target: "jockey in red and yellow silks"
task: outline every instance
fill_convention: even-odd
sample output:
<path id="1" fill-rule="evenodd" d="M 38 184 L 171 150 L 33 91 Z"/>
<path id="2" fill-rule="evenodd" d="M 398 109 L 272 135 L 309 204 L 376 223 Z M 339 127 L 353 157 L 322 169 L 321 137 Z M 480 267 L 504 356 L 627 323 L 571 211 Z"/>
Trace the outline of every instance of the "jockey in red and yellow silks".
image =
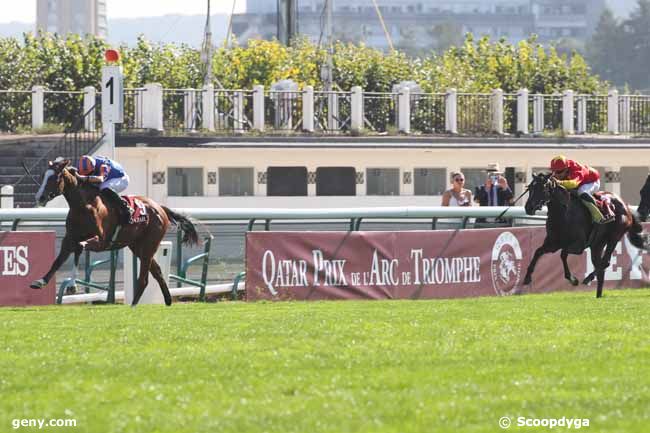
<path id="1" fill-rule="evenodd" d="M 558 183 L 569 190 L 577 189 L 580 197 L 590 212 L 595 222 L 600 223 L 607 223 L 614 220 L 614 216 L 613 212 L 609 206 L 603 206 L 606 210 L 605 214 L 602 214 L 593 196 L 600 188 L 600 176 L 597 170 L 591 167 L 580 164 L 572 160 L 560 155 L 552 158 L 550 168 L 553 172 L 553 176 L 557 179 Z"/>

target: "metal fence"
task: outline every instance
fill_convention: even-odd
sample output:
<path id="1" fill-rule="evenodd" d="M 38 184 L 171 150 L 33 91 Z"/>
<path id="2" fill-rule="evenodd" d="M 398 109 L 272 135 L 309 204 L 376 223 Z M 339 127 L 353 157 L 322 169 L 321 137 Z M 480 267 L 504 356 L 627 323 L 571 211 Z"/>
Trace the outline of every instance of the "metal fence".
<path id="1" fill-rule="evenodd" d="M 122 130 L 136 130 L 143 129 L 144 97 L 146 90 L 145 88 L 130 88 L 128 89 L 124 89 L 124 103 L 123 122 L 120 126 Z"/>
<path id="2" fill-rule="evenodd" d="M 555 131 L 562 130 L 563 122 L 563 104 L 562 95 L 558 94 L 551 95 L 543 95 L 542 99 L 543 103 L 543 131 Z"/>
<path id="3" fill-rule="evenodd" d="M 351 110 L 351 92 L 335 91 L 314 91 L 314 103 L 315 129 L 331 133 L 335 133 L 346 132 L 350 130 Z"/>
<path id="4" fill-rule="evenodd" d="M 417 134 L 447 133 L 447 129 L 463 134 L 519 133 L 519 129 L 538 134 L 576 131 L 580 133 L 601 134 L 615 131 L 614 116 L 608 109 L 616 96 L 575 94 L 571 102 L 569 94 L 530 94 L 527 103 L 527 128 L 522 128 L 519 116 L 523 111 L 519 104 L 523 100 L 514 93 L 504 93 L 501 100 L 496 99 L 500 92 L 489 93 L 455 93 L 448 93 L 412 93 L 405 102 L 396 92 L 362 92 L 359 99 L 354 98 L 356 113 L 360 113 L 359 125 L 354 125 L 371 132 L 392 134 L 407 126 L 400 114 L 400 106 L 410 121 L 410 130 Z M 119 130 L 157 129 L 168 133 L 211 130 L 228 133 L 244 133 L 258 126 L 268 132 L 290 133 L 312 128 L 312 121 L 306 122 L 302 115 L 312 112 L 311 106 L 305 106 L 305 91 L 269 90 L 259 99 L 255 99 L 255 90 L 215 89 L 213 95 L 207 95 L 204 89 L 163 89 L 146 93 L 148 88 L 131 88 L 124 91 L 124 120 Z M 91 103 L 83 91 L 42 91 L 42 119 L 40 90 L 0 90 L 0 132 L 10 132 L 42 125 L 56 125 L 62 131 L 66 131 Z M 352 127 L 352 91 L 313 91 L 313 130 L 322 133 L 349 133 Z M 637 135 L 650 135 L 650 95 L 619 95 L 618 100 L 619 132 Z M 101 128 L 101 103 L 98 95 L 93 121 L 87 119 L 86 129 Z M 564 107 L 573 102 L 573 116 L 564 116 Z M 211 108 L 215 111 L 207 116 L 202 111 Z M 254 100 L 262 103 L 256 108 Z"/>
<path id="5" fill-rule="evenodd" d="M 362 97 L 363 103 L 363 121 L 364 127 L 371 131 L 378 132 L 387 132 L 391 130 L 396 133 L 398 127 L 397 122 L 398 98 L 399 94 L 395 93 L 369 92 L 364 92 Z"/>
<path id="6" fill-rule="evenodd" d="M 222 132 L 243 132 L 252 129 L 253 109 L 253 91 L 218 89 L 214 91 L 214 107 L 215 111 L 214 118 L 215 130 Z"/>
<path id="7" fill-rule="evenodd" d="M 412 131 L 423 133 L 446 133 L 445 112 L 446 95 L 438 93 L 415 93 L 411 95 L 411 103 L 410 108 L 411 112 L 410 125 Z"/>
<path id="8" fill-rule="evenodd" d="M 202 99 L 204 91 L 199 89 L 163 89 L 163 127 L 166 132 L 183 131 L 191 131 L 199 129 L 202 124 Z"/>
<path id="9" fill-rule="evenodd" d="M 458 133 L 488 133 L 493 131 L 492 120 L 492 94 L 464 93 L 458 93 L 457 99 L 458 103 L 457 113 L 458 125 Z"/>
<path id="10" fill-rule="evenodd" d="M 271 130 L 282 131 L 299 131 L 302 127 L 303 105 L 303 92 L 299 91 L 269 91 L 265 93 L 265 100 L 264 104 L 265 110 L 265 121 Z"/>
<path id="11" fill-rule="evenodd" d="M 642 95 L 629 95 L 629 132 L 635 134 L 645 134 L 650 133 L 650 96 Z"/>

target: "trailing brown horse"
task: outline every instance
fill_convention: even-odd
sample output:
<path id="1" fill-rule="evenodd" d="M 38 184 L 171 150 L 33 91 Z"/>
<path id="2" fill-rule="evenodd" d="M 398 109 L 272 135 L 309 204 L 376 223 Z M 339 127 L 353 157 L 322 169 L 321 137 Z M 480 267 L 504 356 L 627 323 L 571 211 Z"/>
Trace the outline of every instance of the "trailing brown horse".
<path id="1" fill-rule="evenodd" d="M 85 249 L 92 251 L 103 251 L 128 247 L 140 260 L 140 271 L 132 305 L 137 305 L 148 283 L 149 271 L 160 285 L 166 305 L 171 305 L 172 299 L 160 267 L 153 257 L 159 246 L 171 223 L 180 225 L 184 232 L 183 244 L 198 244 L 198 235 L 196 229 L 189 219 L 146 197 L 136 197 L 140 208 L 141 222 L 119 226 L 119 210 L 109 204 L 97 187 L 81 182 L 77 179 L 75 167 L 69 167 L 69 160 L 58 159 L 49 163 L 36 198 L 37 203 L 42 206 L 57 196 L 64 195 L 70 209 L 66 221 L 66 231 L 59 254 L 45 276 L 31 284 L 30 288 L 39 289 L 46 285 L 69 256 L 74 253 L 74 265 L 77 266 L 81 252 Z"/>
<path id="2" fill-rule="evenodd" d="M 528 186 L 529 196 L 525 205 L 526 214 L 532 215 L 546 203 L 548 207 L 546 229 L 547 235 L 542 245 L 536 250 L 525 277 L 524 284 L 530 284 L 533 271 L 538 260 L 542 255 L 560 250 L 565 276 L 574 286 L 580 284 L 568 269 L 567 258 L 568 254 L 581 254 L 588 247 L 591 251 L 591 259 L 594 269 L 582 282 L 588 285 L 596 276 L 597 280 L 597 297 L 601 297 L 605 271 L 609 266 L 611 256 L 621 238 L 627 233 L 631 244 L 640 249 L 646 248 L 646 235 L 642 233 L 642 227 L 628 206 L 616 195 L 610 194 L 615 211 L 615 220 L 607 224 L 594 224 L 590 214 L 579 198 L 560 185 L 552 176 L 545 174 L 534 174 L 532 182 Z"/>

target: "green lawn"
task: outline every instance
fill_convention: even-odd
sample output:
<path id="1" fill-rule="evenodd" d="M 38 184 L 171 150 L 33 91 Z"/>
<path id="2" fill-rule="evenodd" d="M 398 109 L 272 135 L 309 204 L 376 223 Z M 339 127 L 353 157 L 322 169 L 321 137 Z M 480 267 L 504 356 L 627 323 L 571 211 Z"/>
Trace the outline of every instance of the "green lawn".
<path id="1" fill-rule="evenodd" d="M 78 421 L 75 429 L 50 428 L 39 431 L 105 432 L 455 432 L 499 432 L 498 419 L 505 415 L 514 418 L 509 431 L 568 431 L 562 428 L 516 427 L 516 417 L 543 418 L 589 418 L 589 432 L 644 432 L 650 430 L 650 290 L 608 291 L 597 301 L 592 292 L 439 301 L 175 304 L 170 308 L 159 306 L 107 306 L 0 309 L 0 432 L 12 431 L 11 419 L 34 418 L 73 418 Z"/>

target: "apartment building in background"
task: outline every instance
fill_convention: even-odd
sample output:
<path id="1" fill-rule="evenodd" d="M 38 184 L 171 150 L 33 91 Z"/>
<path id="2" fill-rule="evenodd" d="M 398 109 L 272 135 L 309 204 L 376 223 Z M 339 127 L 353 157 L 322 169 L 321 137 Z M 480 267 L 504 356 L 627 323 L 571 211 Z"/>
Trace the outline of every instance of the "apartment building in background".
<path id="1" fill-rule="evenodd" d="M 90 34 L 104 38 L 108 36 L 107 9 L 107 0 L 37 0 L 37 18 L 36 27 L 37 31 L 45 31 L 65 35 L 71 33 L 83 35 Z"/>
<path id="2" fill-rule="evenodd" d="M 403 48 L 430 48 L 435 45 L 438 39 L 471 32 L 476 36 L 488 35 L 493 39 L 504 38 L 510 42 L 515 43 L 535 33 L 542 42 L 572 39 L 579 43 L 586 41 L 591 35 L 605 6 L 605 0 L 377 0 L 393 45 Z M 387 49 L 388 42 L 372 2 L 368 0 L 333 0 L 333 32 L 336 40 L 360 42 L 376 48 Z M 233 31 L 238 40 L 243 43 L 250 39 L 271 39 L 277 35 L 277 0 L 247 0 L 246 12 L 233 16 Z M 316 41 L 326 36 L 324 13 L 324 0 L 298 0 L 297 5 L 297 32 Z"/>

